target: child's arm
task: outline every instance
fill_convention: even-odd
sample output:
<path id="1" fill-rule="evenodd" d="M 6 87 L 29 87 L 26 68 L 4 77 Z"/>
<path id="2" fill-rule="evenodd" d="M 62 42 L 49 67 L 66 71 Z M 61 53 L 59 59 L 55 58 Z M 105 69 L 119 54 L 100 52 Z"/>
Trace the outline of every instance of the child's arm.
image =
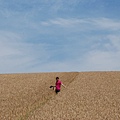
<path id="1" fill-rule="evenodd" d="M 63 84 L 61 85 L 65 88 L 67 87 Z"/>

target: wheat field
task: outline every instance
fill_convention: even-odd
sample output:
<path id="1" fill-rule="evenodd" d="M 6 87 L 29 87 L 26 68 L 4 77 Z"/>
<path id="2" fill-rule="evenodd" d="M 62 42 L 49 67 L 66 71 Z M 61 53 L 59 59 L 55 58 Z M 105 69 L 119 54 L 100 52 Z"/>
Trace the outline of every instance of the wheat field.
<path id="1" fill-rule="evenodd" d="M 1 74 L 0 77 L 0 120 L 120 120 L 120 72 L 56 72 L 52 73 L 43 73 L 9 74 Z M 49 86 L 55 84 L 55 78 L 58 76 L 67 88 L 61 88 L 61 92 L 56 95 L 53 89 L 50 89 Z"/>

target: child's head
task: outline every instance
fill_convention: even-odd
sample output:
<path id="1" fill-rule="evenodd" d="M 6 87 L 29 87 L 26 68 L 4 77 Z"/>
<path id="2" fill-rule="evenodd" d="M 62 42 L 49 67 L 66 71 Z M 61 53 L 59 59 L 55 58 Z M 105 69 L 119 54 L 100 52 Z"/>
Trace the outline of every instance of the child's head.
<path id="1" fill-rule="evenodd" d="M 56 77 L 56 80 L 59 80 L 59 77 Z"/>

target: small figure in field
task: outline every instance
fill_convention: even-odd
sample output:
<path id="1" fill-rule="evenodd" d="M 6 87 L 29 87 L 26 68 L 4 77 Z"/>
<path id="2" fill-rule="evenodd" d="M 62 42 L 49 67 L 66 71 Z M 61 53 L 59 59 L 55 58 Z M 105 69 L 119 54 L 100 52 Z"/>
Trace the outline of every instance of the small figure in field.
<path id="1" fill-rule="evenodd" d="M 55 91 L 57 95 L 58 91 L 59 93 L 61 89 L 61 84 L 64 88 L 66 86 L 64 85 L 63 84 L 59 78 L 60 77 L 56 77 L 56 81 L 55 86 L 50 86 L 51 89 L 52 87 L 54 91 L 54 87 L 56 87 Z"/>
<path id="2" fill-rule="evenodd" d="M 55 83 L 56 90 L 55 88 L 56 95 L 59 91 L 60 93 L 61 88 L 61 84 L 64 88 L 66 86 L 64 85 L 63 84 L 60 80 L 59 77 L 56 77 L 56 85 Z"/>

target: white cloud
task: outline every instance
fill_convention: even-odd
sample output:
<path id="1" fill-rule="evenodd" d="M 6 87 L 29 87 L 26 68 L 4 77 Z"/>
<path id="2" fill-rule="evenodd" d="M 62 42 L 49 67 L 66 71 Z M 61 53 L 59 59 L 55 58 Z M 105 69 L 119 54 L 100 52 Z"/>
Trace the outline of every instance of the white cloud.
<path id="1" fill-rule="evenodd" d="M 20 39 L 21 39 L 19 35 L 12 33 L 13 32 L 0 31 L 0 46 L 1 50 L 0 51 L 0 55 L 1 57 L 6 55 L 10 56 L 8 55 L 15 55 L 19 53 L 19 51 L 18 51 L 16 46 L 16 49 L 13 47 L 17 45 L 17 42 L 18 44 Z"/>
<path id="2" fill-rule="evenodd" d="M 99 28 L 101 28 L 111 30 L 120 30 L 120 20 L 116 20 L 107 18 L 97 18 L 99 19 L 94 19 L 90 20 L 93 24 L 94 25 L 98 27 Z"/>
<path id="3" fill-rule="evenodd" d="M 115 20 L 106 18 L 96 18 L 98 19 L 94 18 L 87 18 L 83 19 L 79 18 L 65 18 L 67 19 L 63 18 L 58 18 L 54 19 L 49 19 L 51 20 L 41 22 L 41 25 L 49 26 L 52 25 L 56 25 L 64 27 L 75 27 L 73 26 L 77 27 L 78 25 L 78 27 L 82 26 L 83 31 L 85 29 L 89 29 L 87 30 L 92 29 L 90 30 L 94 29 L 97 30 L 104 29 L 116 31 L 116 30 L 120 30 L 120 22 L 119 20 Z"/>
<path id="4" fill-rule="evenodd" d="M 35 65 L 36 64 L 40 64 L 45 61 L 45 59 L 49 58 L 49 55 L 46 49 L 46 45 L 44 44 L 38 44 L 28 43 L 22 40 L 23 38 L 17 34 L 11 32 L 1 31 L 0 38 L 0 49 L 1 47 L 0 54 L 0 73 L 9 72 L 16 72 L 29 71 L 30 67 Z"/>
<path id="5" fill-rule="evenodd" d="M 68 27 L 80 24 L 86 23 L 87 22 L 83 19 L 73 19 L 75 18 L 71 19 L 58 18 L 54 20 L 50 20 L 47 22 L 42 22 L 41 24 L 45 25 L 43 24 L 48 25 L 57 25 L 65 27 Z"/>
<path id="6" fill-rule="evenodd" d="M 107 38 L 110 42 L 113 47 L 117 50 L 120 51 L 120 35 L 108 35 Z"/>
<path id="7" fill-rule="evenodd" d="M 120 61 L 119 63 L 120 57 L 120 51 L 116 52 L 101 51 L 97 50 L 98 51 L 90 51 L 84 58 L 85 60 L 83 66 L 84 64 L 84 70 L 93 71 L 106 70 L 110 71 L 115 70 L 120 70 Z"/>
<path id="8" fill-rule="evenodd" d="M 83 70 L 94 71 L 100 71 L 98 70 L 102 71 L 105 70 L 107 71 L 120 70 L 120 46 L 119 48 L 120 44 L 120 36 L 118 35 L 108 35 L 104 38 L 103 36 L 103 39 L 102 44 L 100 40 L 96 45 L 94 43 L 92 50 L 87 51 L 83 58 L 84 60 L 82 67 Z"/>

